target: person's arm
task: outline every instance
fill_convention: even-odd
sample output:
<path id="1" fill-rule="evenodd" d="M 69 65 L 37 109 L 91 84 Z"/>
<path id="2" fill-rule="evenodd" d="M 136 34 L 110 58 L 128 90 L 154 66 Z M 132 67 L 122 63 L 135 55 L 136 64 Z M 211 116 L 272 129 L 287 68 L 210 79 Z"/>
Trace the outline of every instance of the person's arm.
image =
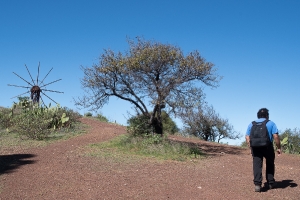
<path id="1" fill-rule="evenodd" d="M 273 137 L 277 148 L 276 152 L 277 150 L 277 152 L 279 156 L 282 152 L 281 149 L 281 145 L 280 138 L 278 134 L 277 132 L 277 134 L 273 134 Z"/>
<path id="2" fill-rule="evenodd" d="M 249 148 L 250 148 L 250 137 L 251 136 L 247 135 L 246 135 L 245 139 L 246 137 L 246 142 Z"/>
<path id="3" fill-rule="evenodd" d="M 245 136 L 247 145 L 250 150 L 249 152 L 251 156 L 252 152 L 250 145 L 250 137 L 251 136 L 247 135 Z"/>

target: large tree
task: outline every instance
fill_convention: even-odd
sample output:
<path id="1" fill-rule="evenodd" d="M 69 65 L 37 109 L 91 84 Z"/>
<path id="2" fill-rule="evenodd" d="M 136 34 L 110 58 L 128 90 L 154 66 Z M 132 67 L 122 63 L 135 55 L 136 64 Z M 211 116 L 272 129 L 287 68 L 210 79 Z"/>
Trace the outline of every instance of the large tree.
<path id="1" fill-rule="evenodd" d="M 77 105 L 91 108 L 96 110 L 108 103 L 110 97 L 115 97 L 131 103 L 137 112 L 149 118 L 149 124 L 153 126 L 156 133 L 162 134 L 162 126 L 161 109 L 165 108 L 175 114 L 182 109 L 192 106 L 201 100 L 203 96 L 202 86 L 217 87 L 221 77 L 217 75 L 213 64 L 205 60 L 198 51 L 194 51 L 185 55 L 179 47 L 173 45 L 150 41 L 138 37 L 134 40 L 128 39 L 129 51 L 123 52 L 115 52 L 109 49 L 105 49 L 103 54 L 99 58 L 99 63 L 89 67 L 82 67 L 84 74 L 84 78 L 80 81 L 86 93 L 87 94 L 75 101 Z"/>
<path id="2" fill-rule="evenodd" d="M 214 110 L 213 106 L 209 106 L 205 104 L 202 104 L 198 106 L 193 108 L 189 108 L 180 114 L 182 120 L 184 124 L 184 133 L 189 135 L 193 135 L 202 139 L 206 141 L 214 141 L 219 143 L 221 139 L 227 138 L 232 139 L 238 139 L 241 135 L 235 131 L 233 127 L 228 120 L 223 118 Z"/>

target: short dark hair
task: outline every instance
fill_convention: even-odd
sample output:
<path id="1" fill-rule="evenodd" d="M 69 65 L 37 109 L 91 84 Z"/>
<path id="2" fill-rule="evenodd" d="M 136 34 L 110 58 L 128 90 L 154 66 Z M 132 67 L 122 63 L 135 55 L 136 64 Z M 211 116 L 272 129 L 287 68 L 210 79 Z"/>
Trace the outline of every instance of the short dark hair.
<path id="1" fill-rule="evenodd" d="M 257 112 L 257 117 L 260 118 L 268 118 L 269 116 L 269 110 L 266 108 L 262 108 L 258 110 L 260 111 Z"/>

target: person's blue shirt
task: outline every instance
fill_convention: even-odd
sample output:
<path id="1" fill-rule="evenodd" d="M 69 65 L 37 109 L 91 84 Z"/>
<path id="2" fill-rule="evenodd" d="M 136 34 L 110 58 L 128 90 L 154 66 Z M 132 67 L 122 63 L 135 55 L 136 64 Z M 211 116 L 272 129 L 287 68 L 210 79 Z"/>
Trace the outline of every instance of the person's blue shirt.
<path id="1" fill-rule="evenodd" d="M 273 143 L 273 134 L 278 134 L 278 130 L 276 125 L 273 121 L 269 120 L 266 125 L 267 127 L 271 143 L 272 141 Z M 253 122 L 251 122 L 248 127 L 246 132 L 246 136 L 250 136 L 251 129 L 253 124 L 251 123 Z M 258 122 L 262 122 L 267 119 L 265 118 L 260 118 L 254 121 Z"/>

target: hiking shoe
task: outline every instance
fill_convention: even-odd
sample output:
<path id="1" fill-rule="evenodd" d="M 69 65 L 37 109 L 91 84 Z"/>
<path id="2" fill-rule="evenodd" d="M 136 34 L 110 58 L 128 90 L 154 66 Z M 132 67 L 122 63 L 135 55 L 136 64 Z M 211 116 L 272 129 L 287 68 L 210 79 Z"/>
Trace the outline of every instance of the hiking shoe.
<path id="1" fill-rule="evenodd" d="M 255 192 L 261 192 L 261 185 L 255 185 Z"/>
<path id="2" fill-rule="evenodd" d="M 276 188 L 276 183 L 272 183 L 274 184 L 269 184 L 269 189 L 272 189 Z"/>

